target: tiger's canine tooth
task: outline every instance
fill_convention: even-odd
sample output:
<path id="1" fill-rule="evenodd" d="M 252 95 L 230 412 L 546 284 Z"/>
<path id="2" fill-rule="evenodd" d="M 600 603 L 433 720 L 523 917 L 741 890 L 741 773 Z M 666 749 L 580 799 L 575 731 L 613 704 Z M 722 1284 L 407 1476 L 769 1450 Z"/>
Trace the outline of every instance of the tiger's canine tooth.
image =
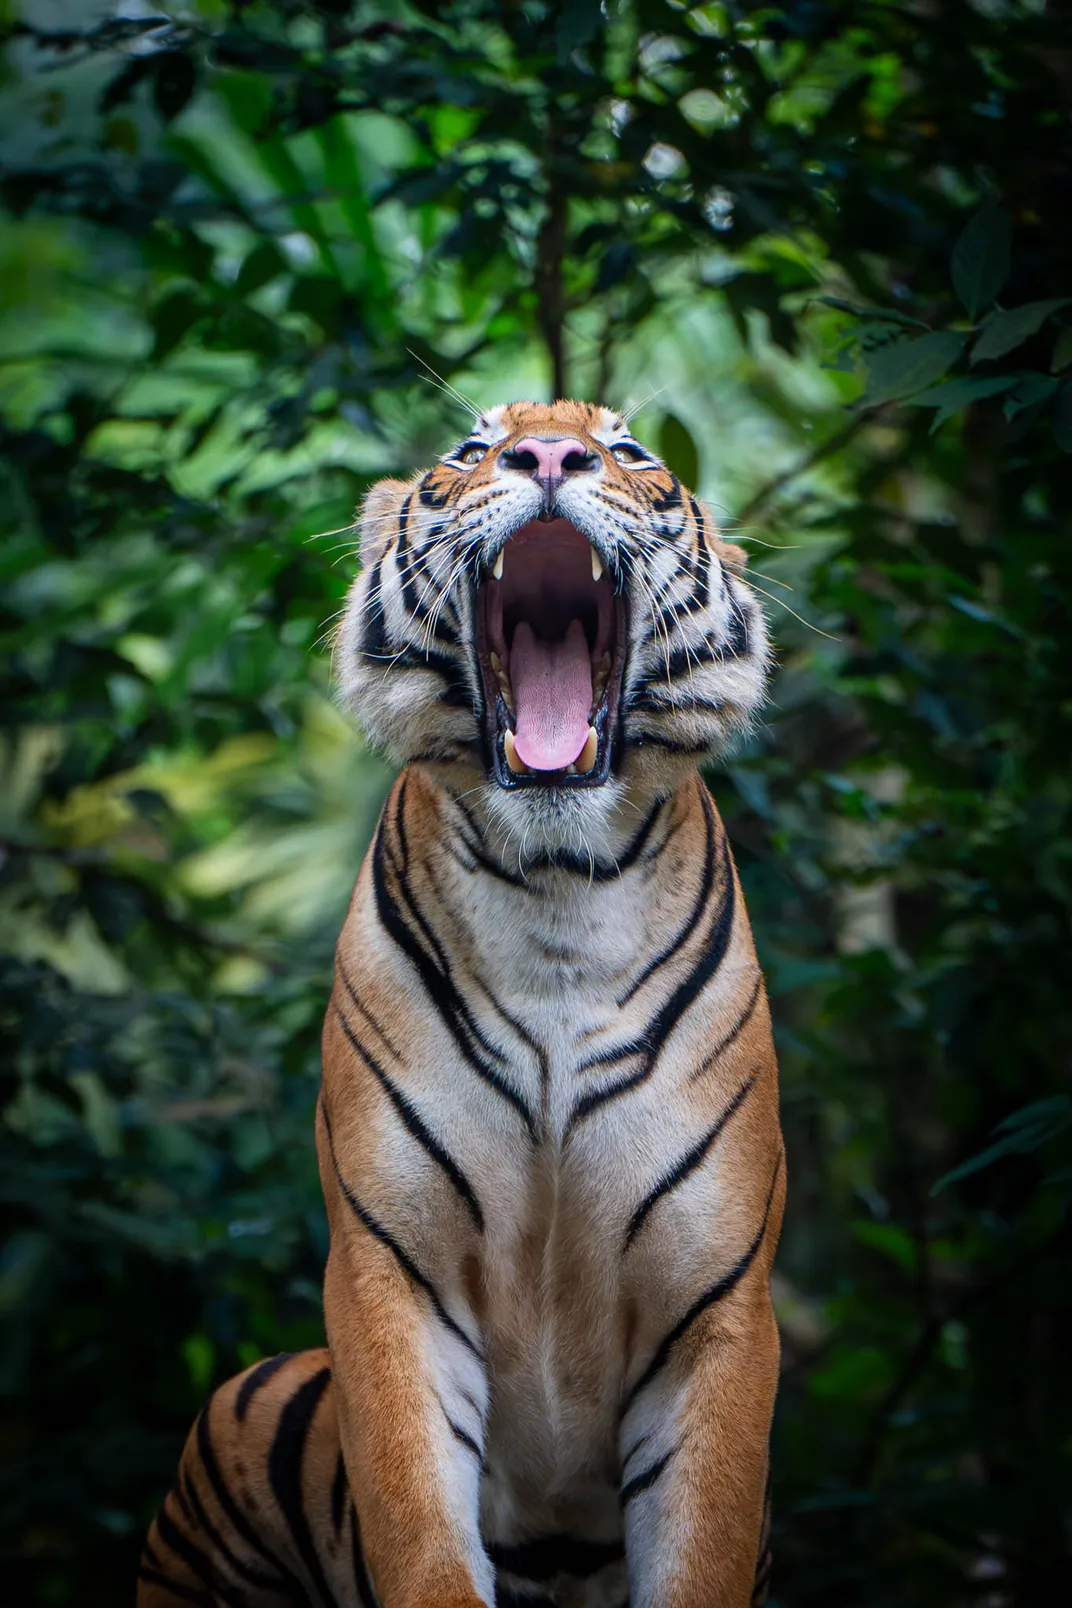
<path id="1" fill-rule="evenodd" d="M 596 762 L 598 747 L 598 734 L 595 728 L 590 726 L 585 743 L 575 762 L 577 772 L 581 774 L 588 774 L 594 767 Z"/>
<path id="2" fill-rule="evenodd" d="M 504 733 L 504 747 L 507 764 L 512 772 L 519 775 L 530 774 L 530 769 L 517 755 L 514 734 L 507 728 Z"/>
<path id="3" fill-rule="evenodd" d="M 590 547 L 592 580 L 596 582 L 600 580 L 603 574 L 603 565 L 599 555 L 594 547 Z"/>
<path id="4" fill-rule="evenodd" d="M 500 549 L 496 557 L 492 570 L 493 578 L 497 580 L 501 581 L 503 577 L 504 567 L 504 549 Z"/>

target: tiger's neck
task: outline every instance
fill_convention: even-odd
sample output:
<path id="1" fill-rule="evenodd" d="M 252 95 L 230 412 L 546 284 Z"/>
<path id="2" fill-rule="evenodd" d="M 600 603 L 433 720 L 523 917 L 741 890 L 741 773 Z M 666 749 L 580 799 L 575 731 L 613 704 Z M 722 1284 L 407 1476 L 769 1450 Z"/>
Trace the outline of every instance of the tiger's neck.
<path id="1" fill-rule="evenodd" d="M 521 861 L 516 846 L 482 807 L 479 794 L 459 797 L 437 782 L 422 764 L 404 770 L 388 808 L 395 815 L 408 863 L 405 876 L 464 939 L 466 949 L 506 986 L 558 989 L 592 985 L 599 988 L 626 983 L 679 928 L 683 913 L 716 874 L 711 846 L 724 836 L 712 800 L 695 771 L 669 796 L 628 797 L 619 804 L 610 853 L 606 858 L 567 850 Z"/>

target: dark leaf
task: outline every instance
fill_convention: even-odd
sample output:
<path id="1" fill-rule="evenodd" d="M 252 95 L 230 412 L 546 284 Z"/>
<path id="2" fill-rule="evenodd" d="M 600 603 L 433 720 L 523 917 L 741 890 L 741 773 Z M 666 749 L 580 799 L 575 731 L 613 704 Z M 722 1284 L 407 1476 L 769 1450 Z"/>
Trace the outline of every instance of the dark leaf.
<path id="1" fill-rule="evenodd" d="M 186 107 L 196 88 L 197 78 L 195 64 L 189 56 L 175 52 L 169 52 L 156 57 L 153 87 L 154 102 L 161 117 L 165 122 L 171 121 Z"/>
<path id="2" fill-rule="evenodd" d="M 1012 1154 L 1026 1154 L 1039 1148 L 1072 1125 L 1072 1100 L 1065 1094 L 1033 1103 L 1012 1114 L 1001 1123 L 996 1131 L 1002 1136 L 983 1150 L 945 1174 L 932 1186 L 931 1195 L 936 1195 L 950 1185 L 991 1165 L 996 1161 Z"/>
<path id="3" fill-rule="evenodd" d="M 976 319 L 995 301 L 1009 274 L 1011 258 L 1011 227 L 1007 218 L 994 201 L 988 200 L 979 209 L 963 230 L 954 247 L 951 264 L 953 283 L 959 299 L 972 319 Z"/>
<path id="4" fill-rule="evenodd" d="M 971 363 L 995 359 L 1016 348 L 1038 331 L 1052 313 L 1069 304 L 1068 297 L 1030 303 L 1008 311 L 995 313 L 986 322 L 976 342 L 971 355 Z"/>
<path id="5" fill-rule="evenodd" d="M 699 454 L 694 440 L 686 425 L 675 414 L 666 414 L 660 426 L 658 444 L 659 455 L 671 470 L 686 487 L 693 489 L 697 486 L 699 475 Z"/>
<path id="6" fill-rule="evenodd" d="M 155 333 L 153 352 L 153 361 L 160 361 L 174 349 L 193 326 L 204 310 L 204 306 L 200 294 L 192 288 L 182 287 L 169 294 L 155 309 L 152 316 L 152 322 Z"/>
<path id="7" fill-rule="evenodd" d="M 894 342 L 869 353 L 867 358 L 868 384 L 863 401 L 869 405 L 908 397 L 941 379 L 958 360 L 968 337 L 956 331 L 942 330 L 909 340 Z"/>

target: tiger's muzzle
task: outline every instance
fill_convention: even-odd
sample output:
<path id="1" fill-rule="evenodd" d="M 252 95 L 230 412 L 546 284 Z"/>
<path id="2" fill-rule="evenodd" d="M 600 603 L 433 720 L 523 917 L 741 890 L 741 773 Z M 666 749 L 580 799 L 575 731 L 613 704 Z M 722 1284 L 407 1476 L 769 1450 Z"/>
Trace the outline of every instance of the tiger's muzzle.
<path id="1" fill-rule="evenodd" d="M 475 586 L 476 651 L 485 695 L 485 735 L 493 778 L 505 789 L 598 787 L 606 782 L 619 756 L 619 705 L 627 646 L 628 602 L 604 555 L 567 519 L 543 515 L 512 533 Z"/>

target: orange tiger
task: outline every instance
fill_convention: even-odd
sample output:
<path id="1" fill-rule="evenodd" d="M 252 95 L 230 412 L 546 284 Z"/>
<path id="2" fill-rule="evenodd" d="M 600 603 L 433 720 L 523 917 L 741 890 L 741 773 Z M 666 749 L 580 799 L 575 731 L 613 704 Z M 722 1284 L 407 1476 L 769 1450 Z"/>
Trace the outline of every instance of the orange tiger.
<path id="1" fill-rule="evenodd" d="M 305 1603 L 390 1608 L 739 1608 L 766 1595 L 768 1439 L 780 1356 L 768 1280 L 784 1208 L 785 1172 L 768 1005 L 727 837 L 696 767 L 750 721 L 763 697 L 769 642 L 737 549 L 722 542 L 706 510 L 610 408 L 572 402 L 495 407 L 429 472 L 374 487 L 361 517 L 361 565 L 335 650 L 342 694 L 373 740 L 404 766 L 361 871 L 341 938 L 325 1028 L 316 1138 L 331 1234 L 324 1295 L 329 1351 L 266 1360 L 218 1391 L 200 1416 L 144 1551 L 140 1605 Z"/>

